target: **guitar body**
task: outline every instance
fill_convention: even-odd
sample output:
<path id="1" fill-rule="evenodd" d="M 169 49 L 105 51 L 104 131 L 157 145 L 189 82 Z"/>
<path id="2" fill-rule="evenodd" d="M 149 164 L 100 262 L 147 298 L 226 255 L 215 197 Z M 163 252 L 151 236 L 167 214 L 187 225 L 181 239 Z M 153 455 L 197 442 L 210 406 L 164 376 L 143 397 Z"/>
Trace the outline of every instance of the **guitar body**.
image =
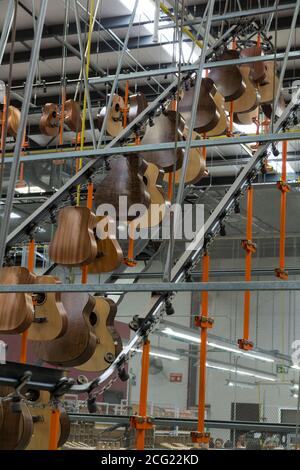
<path id="1" fill-rule="evenodd" d="M 228 120 L 225 111 L 225 100 L 223 96 L 223 95 L 216 90 L 216 92 L 213 97 L 213 99 L 217 108 L 218 112 L 220 116 L 219 120 L 216 126 L 211 130 L 206 132 L 206 137 L 213 137 L 226 134 L 228 126 Z"/>
<path id="2" fill-rule="evenodd" d="M 145 182 L 146 180 L 147 190 L 150 195 L 151 203 L 147 211 L 143 216 L 135 220 L 132 224 L 137 227 L 143 229 L 159 225 L 162 221 L 165 215 L 167 207 L 167 203 L 162 187 L 162 183 L 164 179 L 164 172 L 154 164 L 148 162 L 148 166 L 144 176 Z"/>
<path id="3" fill-rule="evenodd" d="M 176 141 L 176 135 L 177 137 L 177 141 L 183 141 L 184 119 L 180 114 L 178 129 L 176 129 L 176 111 L 166 111 L 165 113 L 161 113 L 154 121 L 155 123 L 154 127 L 147 127 L 143 140 L 143 144 L 151 144 Z M 181 168 L 183 160 L 183 149 L 178 149 L 176 150 L 155 151 L 145 152 L 140 155 L 149 163 L 152 163 L 161 168 L 166 172 L 172 172 L 175 164 L 176 169 Z"/>
<path id="4" fill-rule="evenodd" d="M 91 329 L 90 317 L 93 313 L 95 305 L 95 301 L 93 297 L 85 293 L 62 293 L 61 299 L 68 316 L 68 327 L 66 333 L 61 337 L 51 341 L 35 341 L 33 345 L 35 353 L 39 359 L 54 365 L 67 366 L 71 367 L 80 365 L 88 361 L 95 351 L 96 345 L 96 338 Z"/>
<path id="5" fill-rule="evenodd" d="M 42 115 L 40 121 L 40 130 L 42 134 L 52 137 L 56 137 L 59 133 L 59 108 L 57 104 L 52 103 L 48 103 L 44 105 L 42 111 Z"/>
<path id="6" fill-rule="evenodd" d="M 259 85 L 259 92 L 261 96 L 261 104 L 273 104 L 273 97 L 276 96 L 279 84 L 276 67 L 273 61 L 264 62 L 266 75 L 263 84 Z"/>
<path id="7" fill-rule="evenodd" d="M 49 255 L 54 263 L 70 266 L 81 266 L 89 263 L 93 261 L 97 254 L 97 246 L 95 236 L 93 230 L 96 224 L 96 216 L 86 207 L 76 207 L 71 206 L 62 208 L 59 212 L 57 229 L 51 242 L 49 248 Z"/>
<path id="8" fill-rule="evenodd" d="M 124 109 L 125 105 L 123 98 L 120 96 L 115 94 L 113 98 L 112 103 L 111 109 L 107 111 L 107 108 L 105 107 L 101 109 L 98 115 L 98 129 L 101 130 L 105 116 L 108 111 L 109 114 L 109 118 L 108 116 L 106 131 L 109 136 L 116 137 L 120 133 L 123 128 L 122 115 L 122 110 Z"/>
<path id="9" fill-rule="evenodd" d="M 0 429 L 0 450 L 22 450 L 26 448 L 30 441 L 33 431 L 33 421 L 29 409 L 23 400 L 14 403 L 15 398 L 6 398 L 5 400 L 1 400 L 3 413 L 3 418 L 2 425 Z"/>
<path id="10" fill-rule="evenodd" d="M 188 163 L 185 181 L 186 184 L 194 184 L 201 180 L 204 175 L 205 177 L 206 171 L 206 164 L 205 160 L 202 155 L 201 148 L 191 148 L 190 150 Z M 181 170 L 177 170 L 175 173 L 175 184 L 179 184 L 181 176 Z M 200 135 L 193 131 L 192 139 L 194 140 L 201 139 Z M 165 175 L 164 179 L 167 184 L 168 181 L 168 175 Z M 185 129 L 184 132 L 185 138 L 188 133 L 188 129 Z"/>
<path id="11" fill-rule="evenodd" d="M 248 64 L 250 67 L 250 77 L 255 83 L 259 84 L 263 84 L 265 80 L 266 76 L 266 73 L 265 66 L 264 62 L 255 62 Z M 258 45 L 254 45 L 254 46 L 241 50 L 240 55 L 243 58 L 254 57 L 261 56 L 262 51 L 260 47 Z"/>
<path id="12" fill-rule="evenodd" d="M 116 217 L 112 216 L 114 220 L 132 220 L 138 216 L 136 213 L 128 214 L 130 206 L 137 204 L 141 204 L 148 208 L 150 204 L 150 197 L 147 191 L 143 178 L 147 166 L 142 157 L 138 154 L 129 154 L 129 156 L 119 155 L 115 158 L 111 159 L 110 164 L 111 168 L 108 174 L 96 190 L 94 198 L 94 204 L 96 208 L 96 212 L 99 216 L 104 215 L 98 207 L 103 204 L 111 204 L 115 209 L 116 213 Z M 120 205 L 119 196 L 127 196 L 127 203 Z"/>
<path id="13" fill-rule="evenodd" d="M 239 66 L 229 65 L 227 66 L 217 67 L 210 70 L 208 77 L 213 80 L 218 90 L 224 97 L 226 102 L 234 101 L 240 97 L 245 92 L 246 86 L 243 80 L 242 75 L 238 67 Z M 239 56 L 238 52 L 234 50 L 226 50 L 223 54 L 216 57 L 216 60 L 221 61 L 226 60 L 237 59 Z"/>
<path id="14" fill-rule="evenodd" d="M 245 125 L 250 125 L 254 123 L 254 122 L 258 117 L 258 108 L 255 109 L 247 113 L 241 113 L 243 114 L 235 113 L 233 115 L 233 120 L 236 124 Z"/>
<path id="15" fill-rule="evenodd" d="M 61 294 L 58 292 L 54 293 L 42 293 L 36 294 L 34 310 L 35 310 L 35 314 L 33 322 L 28 332 L 28 339 L 35 341 L 46 341 L 55 339 L 65 334 L 67 329 L 68 319 L 67 314 L 61 301 Z M 36 280 L 36 284 L 55 284 L 60 283 L 55 277 L 46 275 L 44 276 L 37 276 Z"/>
<path id="16" fill-rule="evenodd" d="M 213 98 L 217 91 L 217 90 L 212 80 L 208 78 L 202 78 L 201 87 L 197 110 L 197 114 L 194 128 L 197 133 L 204 133 L 210 131 L 216 127 L 220 119 L 220 115 L 215 102 Z M 178 110 L 184 118 L 186 127 L 190 126 L 191 112 L 194 100 L 194 88 L 192 85 L 184 94 L 184 95 L 178 106 Z"/>
<path id="17" fill-rule="evenodd" d="M 65 409 L 62 405 L 59 405 L 60 415 L 60 435 L 58 443 L 58 448 L 61 448 L 67 441 L 70 434 L 71 426 L 70 420 L 68 415 Z"/>
<path id="18" fill-rule="evenodd" d="M 7 130 L 7 134 L 12 137 L 16 138 L 18 130 L 20 123 L 21 113 L 19 109 L 15 107 L 10 105 L 8 108 L 8 113 Z"/>
<path id="19" fill-rule="evenodd" d="M 104 297 L 95 297 L 96 304 L 93 311 L 94 313 L 92 331 L 97 338 L 97 345 L 93 356 L 84 364 L 76 368 L 83 371 L 100 372 L 108 368 L 117 356 L 122 350 L 122 341 L 114 326 L 114 321 L 117 311 L 117 306 L 112 300 Z"/>
<path id="20" fill-rule="evenodd" d="M 128 120 L 128 124 L 129 124 L 142 112 L 147 108 L 148 104 L 148 103 L 144 94 L 140 92 L 137 93 L 129 97 L 129 105 Z M 142 128 L 140 131 L 139 136 L 143 137 L 145 131 L 146 130 Z"/>
<path id="21" fill-rule="evenodd" d="M 5 334 L 18 334 L 23 332 L 29 328 L 34 318 L 34 309 L 31 295 L 27 293 L 0 293 L 0 333 Z M 6 285 L 21 284 L 33 284 L 35 281 L 35 276 L 28 271 L 28 269 L 21 267 L 5 267 L 0 270 L 0 284 Z"/>
<path id="22" fill-rule="evenodd" d="M 68 126 L 71 131 L 76 132 L 81 132 L 82 128 L 82 123 L 81 114 L 80 103 L 71 99 L 65 102 L 65 110 L 64 123 Z"/>
<path id="23" fill-rule="evenodd" d="M 92 274 L 97 274 L 114 271 L 116 269 L 120 266 L 123 260 L 123 253 L 121 248 L 114 234 L 106 235 L 107 229 L 108 224 L 112 224 L 115 222 L 108 216 L 104 217 L 97 217 L 98 221 L 96 228 L 97 242 L 97 254 L 95 259 L 92 263 L 88 265 L 88 272 Z"/>
<path id="24" fill-rule="evenodd" d="M 246 89 L 242 95 L 237 99 L 233 103 L 233 109 L 235 113 L 247 113 L 252 111 L 256 109 L 260 102 L 260 95 L 256 87 L 250 78 L 250 67 L 247 65 L 243 65 L 239 68 L 242 75 L 244 83 L 246 84 Z M 231 109 L 230 103 L 226 103 L 225 108 L 229 113 Z"/>

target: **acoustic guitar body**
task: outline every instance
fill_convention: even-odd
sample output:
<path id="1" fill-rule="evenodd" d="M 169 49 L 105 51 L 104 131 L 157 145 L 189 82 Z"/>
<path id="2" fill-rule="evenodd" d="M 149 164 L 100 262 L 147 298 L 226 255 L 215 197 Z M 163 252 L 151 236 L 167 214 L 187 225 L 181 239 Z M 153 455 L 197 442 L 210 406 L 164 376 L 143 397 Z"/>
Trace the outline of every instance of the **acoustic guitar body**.
<path id="1" fill-rule="evenodd" d="M 109 114 L 106 129 L 107 134 L 113 137 L 115 137 L 120 133 L 123 128 L 122 113 L 123 108 L 124 110 L 125 104 L 123 99 L 120 95 L 115 94 L 112 101 L 111 109 L 107 111 L 107 107 L 103 107 L 98 115 L 98 129 L 101 130 L 105 116 L 108 111 Z"/>
<path id="2" fill-rule="evenodd" d="M 59 212 L 57 229 L 51 242 L 49 248 L 49 256 L 54 263 L 70 266 L 81 266 L 89 263 L 93 261 L 97 254 L 97 244 L 93 230 L 96 224 L 96 216 L 86 207 L 76 207 L 71 206 L 62 208 Z"/>
<path id="3" fill-rule="evenodd" d="M 194 130 L 199 133 L 205 133 L 215 128 L 220 120 L 220 115 L 215 102 L 213 98 L 217 91 L 217 90 L 212 80 L 208 78 L 202 78 L 200 94 L 198 104 Z M 178 110 L 184 118 L 186 127 L 190 126 L 191 112 L 194 100 L 194 86 L 190 86 L 189 90 L 185 91 L 184 95 L 178 106 Z"/>
<path id="4" fill-rule="evenodd" d="M 116 212 L 112 219 L 124 221 L 132 220 L 140 215 L 133 213 L 128 214 L 130 206 L 137 204 L 144 205 L 147 209 L 150 204 L 150 197 L 147 191 L 143 178 L 147 166 L 141 155 L 133 153 L 127 156 L 119 155 L 110 160 L 110 170 L 100 186 L 96 190 L 94 198 L 94 204 L 96 208 L 96 212 L 99 216 L 104 215 L 101 211 L 100 205 L 105 204 L 111 204 L 114 208 Z M 124 204 L 120 204 L 119 196 L 127 196 L 127 206 L 125 200 Z M 144 213 L 146 209 L 141 212 Z"/>
<path id="5" fill-rule="evenodd" d="M 29 410 L 24 401 L 11 397 L 1 401 L 3 413 L 3 421 L 0 430 L 0 450 L 22 450 L 26 448 L 30 441 L 33 431 L 33 421 Z"/>
<path id="6" fill-rule="evenodd" d="M 263 84 L 266 77 L 266 73 L 265 66 L 264 62 L 254 62 L 247 65 L 250 66 L 250 78 L 257 84 Z M 241 50 L 240 54 L 241 58 L 244 58 L 261 56 L 262 50 L 260 49 L 262 48 L 257 45 L 252 45 L 254 46 Z"/>
<path id="7" fill-rule="evenodd" d="M 148 127 L 143 138 L 143 144 L 151 144 L 167 142 L 175 142 L 177 136 L 177 141 L 183 141 L 184 120 L 181 115 L 179 115 L 178 128 L 176 129 L 176 111 L 166 111 L 165 113 L 161 113 L 154 121 L 154 127 Z M 163 169 L 166 172 L 172 172 L 175 164 L 176 169 L 181 168 L 183 160 L 183 149 L 171 150 L 143 152 L 141 155 L 147 162 L 152 163 Z"/>
<path id="8" fill-rule="evenodd" d="M 243 94 L 237 99 L 233 103 L 233 109 L 235 113 L 247 113 L 252 111 L 256 109 L 260 102 L 260 95 L 257 88 L 254 83 L 250 78 L 250 67 L 247 65 L 243 65 L 239 68 L 242 75 L 244 83 L 246 84 L 246 88 Z M 230 103 L 226 103 L 225 107 L 228 112 L 232 111 Z"/>
<path id="9" fill-rule="evenodd" d="M 128 125 L 129 124 L 142 112 L 148 107 L 148 103 L 144 94 L 140 92 L 137 92 L 139 93 L 130 96 L 129 99 Z M 143 127 L 140 131 L 139 136 L 142 138 L 144 134 L 145 130 Z"/>
<path id="10" fill-rule="evenodd" d="M 101 372 L 108 368 L 117 356 L 122 350 L 122 341 L 114 326 L 114 321 L 117 311 L 117 306 L 112 300 L 104 297 L 94 297 L 96 303 L 93 312 L 93 317 L 91 320 L 93 333 L 97 338 L 97 345 L 93 356 L 84 364 L 76 368 L 80 370 L 94 372 Z"/>
<path id="11" fill-rule="evenodd" d="M 108 224 L 114 225 L 113 219 L 108 216 L 105 217 L 97 217 L 96 236 L 97 234 L 97 254 L 95 259 L 92 263 L 88 265 L 88 272 L 92 274 L 97 274 L 114 271 L 116 269 L 120 266 L 123 260 L 123 253 L 121 248 L 116 238 L 114 233 L 108 234 Z"/>
<path id="12" fill-rule="evenodd" d="M 15 107 L 10 105 L 8 108 L 7 132 L 8 135 L 13 137 L 16 138 L 19 126 L 20 125 L 21 113 L 19 109 Z"/>
<path id="13" fill-rule="evenodd" d="M 279 85 L 279 82 L 277 74 L 277 68 L 274 63 L 274 61 L 268 61 L 264 62 L 266 75 L 263 84 L 259 85 L 259 92 L 261 96 L 261 104 L 269 104 L 273 103 L 273 97 L 276 96 Z"/>
<path id="14" fill-rule="evenodd" d="M 23 332 L 29 328 L 34 318 L 34 309 L 31 294 L 25 293 L 0 293 L 0 333 L 5 334 L 18 334 Z M 21 267 L 5 267 L 0 270 L 0 284 L 4 285 L 23 284 L 33 284 L 35 281 L 35 276 L 30 273 L 28 269 Z"/>
<path id="15" fill-rule="evenodd" d="M 189 157 L 186 175 L 185 182 L 187 184 L 194 184 L 201 180 L 206 174 L 206 164 L 205 160 L 202 155 L 201 148 L 191 148 L 189 155 Z M 181 170 L 177 170 L 175 173 L 175 184 L 179 184 L 181 176 Z M 193 131 L 192 138 L 194 140 L 201 139 L 201 136 L 197 133 Z M 185 138 L 188 134 L 187 127 L 184 131 Z M 164 179 L 167 184 L 168 180 L 165 175 Z"/>
<path id="16" fill-rule="evenodd" d="M 57 104 L 52 103 L 48 103 L 44 105 L 42 111 L 42 115 L 40 121 L 40 129 L 41 133 L 47 136 L 54 137 L 59 134 L 59 108 Z"/>
<path id="17" fill-rule="evenodd" d="M 147 186 L 147 190 L 150 195 L 151 204 L 148 209 L 142 217 L 136 219 L 132 222 L 132 226 L 140 227 L 138 228 L 142 229 L 153 227 L 159 225 L 162 221 L 165 215 L 168 203 L 165 198 L 165 196 L 162 187 L 162 183 L 164 179 L 164 172 L 154 164 L 148 162 L 148 166 L 144 176 L 144 180 Z"/>
<path id="18" fill-rule="evenodd" d="M 247 113 L 241 113 L 243 114 L 235 113 L 233 115 L 233 120 L 236 124 L 245 125 L 249 125 L 253 124 L 256 119 L 257 121 L 258 115 L 258 108 L 254 109 L 254 110 Z"/>
<path id="19" fill-rule="evenodd" d="M 81 114 L 80 103 L 71 99 L 65 102 L 65 110 L 64 123 L 68 126 L 71 131 L 76 132 L 81 132 L 82 128 L 82 123 Z"/>
<path id="20" fill-rule="evenodd" d="M 68 316 L 68 327 L 66 333 L 61 337 L 51 341 L 34 341 L 33 346 L 35 353 L 39 359 L 54 365 L 74 367 L 82 364 L 88 361 L 95 351 L 96 345 L 96 338 L 91 329 L 90 317 L 93 315 L 93 310 L 95 306 L 95 301 L 93 297 L 85 293 L 62 293 L 61 299 Z"/>
<path id="21" fill-rule="evenodd" d="M 210 70 L 208 77 L 213 80 L 218 90 L 224 97 L 226 102 L 234 101 L 240 97 L 245 92 L 246 86 L 243 80 L 242 75 L 238 67 L 239 66 L 229 65 L 227 66 L 217 67 Z M 229 60 L 233 59 L 237 59 L 239 56 L 238 52 L 234 50 L 225 50 L 224 53 L 216 57 L 217 61 Z"/>
<path id="22" fill-rule="evenodd" d="M 46 341 L 55 339 L 65 334 L 67 329 L 68 319 L 67 314 L 61 301 L 61 293 L 58 292 L 54 293 L 39 293 L 34 296 L 35 303 L 34 308 L 35 313 L 33 322 L 28 332 L 28 339 L 35 341 Z M 36 284 L 56 284 L 61 283 L 55 277 L 47 275 L 36 277 Z"/>
<path id="23" fill-rule="evenodd" d="M 60 415 L 60 434 L 58 442 L 58 448 L 61 448 L 67 441 L 69 437 L 71 429 L 71 425 L 69 417 L 65 409 L 62 405 L 59 405 Z"/>
<path id="24" fill-rule="evenodd" d="M 225 111 L 225 100 L 223 96 L 217 89 L 216 92 L 213 97 L 213 99 L 216 105 L 218 112 L 220 116 L 219 120 L 216 126 L 211 130 L 206 132 L 206 137 L 213 137 L 226 134 L 228 126 L 228 120 Z"/>

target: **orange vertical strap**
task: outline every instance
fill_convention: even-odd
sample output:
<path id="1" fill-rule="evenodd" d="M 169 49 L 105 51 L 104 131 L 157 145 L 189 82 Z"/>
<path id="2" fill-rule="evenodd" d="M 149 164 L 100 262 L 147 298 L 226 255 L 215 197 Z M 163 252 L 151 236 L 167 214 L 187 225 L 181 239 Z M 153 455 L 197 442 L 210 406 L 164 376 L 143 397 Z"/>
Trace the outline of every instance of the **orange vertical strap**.
<path id="1" fill-rule="evenodd" d="M 284 279 L 288 279 L 288 274 L 285 270 L 285 252 L 286 230 L 286 201 L 287 193 L 290 189 L 286 182 L 287 180 L 287 172 L 286 168 L 287 164 L 287 157 L 288 141 L 282 141 L 282 173 L 281 180 L 278 185 L 281 192 L 281 197 L 280 220 L 280 239 L 279 262 L 279 270 L 275 270 L 278 278 Z"/>
<path id="2" fill-rule="evenodd" d="M 257 46 L 260 47 L 261 45 L 261 35 L 259 31 L 257 41 Z"/>
<path id="3" fill-rule="evenodd" d="M 170 172 L 168 175 L 168 188 L 167 195 L 168 201 L 172 202 L 173 192 L 173 186 L 174 172 Z"/>
<path id="4" fill-rule="evenodd" d="M 28 340 L 27 342 L 28 334 L 28 329 L 21 334 L 21 342 L 20 363 L 25 364 L 27 360 L 27 352 Z M 33 273 L 34 269 L 35 247 L 35 242 L 33 238 L 29 243 L 28 248 L 28 270 Z"/>
<path id="5" fill-rule="evenodd" d="M 149 371 L 150 353 L 150 340 L 145 340 L 143 347 L 142 360 L 141 375 L 140 390 L 139 411 L 139 415 L 143 417 L 147 417 L 147 408 L 148 386 Z M 145 440 L 145 429 L 137 429 L 136 448 L 138 450 L 144 450 Z"/>
<path id="6" fill-rule="evenodd" d="M 246 236 L 248 242 L 252 242 L 252 229 L 253 207 L 253 189 L 250 185 L 247 192 L 247 223 Z M 245 291 L 244 296 L 244 320 L 243 339 L 249 342 L 250 326 L 250 291 Z M 245 271 L 245 281 L 251 281 L 252 261 L 252 253 L 250 250 L 246 250 Z"/>
<path id="7" fill-rule="evenodd" d="M 125 84 L 125 89 L 124 106 L 125 104 L 123 111 L 123 127 L 126 128 L 127 124 L 128 105 L 129 89 L 129 84 L 128 79 Z"/>
<path id="8" fill-rule="evenodd" d="M 91 182 L 89 182 L 87 188 L 87 206 L 90 210 L 92 209 L 93 199 L 93 183 Z M 88 265 L 84 265 L 83 267 L 82 265 L 82 275 L 81 280 L 82 284 L 86 284 L 88 279 Z"/>
<path id="9" fill-rule="evenodd" d="M 56 408 L 52 410 L 51 417 L 50 426 L 49 445 L 48 450 L 57 450 L 57 446 L 59 438 L 60 422 L 60 412 L 58 408 Z"/>
<path id="10" fill-rule="evenodd" d="M 229 131 L 230 137 L 233 133 L 233 121 L 234 105 L 234 101 L 231 101 L 230 104 L 230 118 L 229 127 Z"/>
<path id="11" fill-rule="evenodd" d="M 207 327 L 201 327 L 200 338 L 201 338 L 200 351 L 199 383 L 198 413 L 198 432 L 204 433 L 205 423 L 205 409 L 206 375 L 206 367 L 207 345 Z M 203 257 L 202 282 L 208 282 L 209 278 L 209 269 L 210 259 L 208 253 L 206 252 Z M 204 318 L 208 316 L 208 292 L 203 290 L 201 298 L 201 314 Z"/>

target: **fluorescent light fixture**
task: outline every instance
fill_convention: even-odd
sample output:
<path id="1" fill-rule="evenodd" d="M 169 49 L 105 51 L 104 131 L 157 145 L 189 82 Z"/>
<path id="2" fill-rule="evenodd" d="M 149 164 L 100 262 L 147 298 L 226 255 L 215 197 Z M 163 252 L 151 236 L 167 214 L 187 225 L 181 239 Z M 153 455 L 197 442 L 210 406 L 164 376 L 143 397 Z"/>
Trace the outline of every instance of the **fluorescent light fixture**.
<path id="1" fill-rule="evenodd" d="M 217 349 L 223 350 L 229 352 L 239 355 L 247 357 L 254 360 L 260 360 L 264 362 L 274 363 L 276 361 L 272 358 L 264 355 L 258 354 L 255 352 L 250 352 L 244 351 L 236 347 L 224 344 L 216 343 L 208 340 L 207 345 Z M 162 333 L 172 336 L 176 338 L 186 340 L 198 344 L 201 342 L 200 337 L 195 335 L 183 333 L 172 329 L 172 328 L 167 327 L 162 330 Z"/>
<path id="2" fill-rule="evenodd" d="M 10 217 L 12 219 L 18 219 L 22 217 L 18 214 L 14 212 L 11 212 Z"/>
<path id="3" fill-rule="evenodd" d="M 295 392 L 292 396 L 294 397 L 292 398 L 298 398 L 298 394 L 296 393 Z"/>
<path id="4" fill-rule="evenodd" d="M 227 380 L 226 382 L 228 387 L 237 387 L 247 389 L 251 389 L 255 388 L 255 385 L 250 383 L 237 381 Z"/>
<path id="5" fill-rule="evenodd" d="M 295 364 L 292 366 L 290 367 L 293 369 L 300 370 L 300 366 Z"/>
<path id="6" fill-rule="evenodd" d="M 21 194 L 42 193 L 43 193 L 46 191 L 38 186 L 25 186 L 23 187 L 19 187 L 15 189 L 15 191 Z"/>
<path id="7" fill-rule="evenodd" d="M 228 372 L 243 376 L 252 377 L 262 380 L 264 380 L 274 382 L 276 381 L 276 378 L 270 375 L 262 373 L 257 373 L 256 371 L 252 371 L 249 369 L 244 369 L 239 367 L 235 368 L 230 365 L 226 365 L 218 363 L 210 362 L 206 362 L 206 367 L 209 368 L 226 372 Z"/>
<path id="8" fill-rule="evenodd" d="M 180 360 L 180 356 L 175 354 L 171 353 L 155 351 L 150 351 L 150 356 L 162 358 L 171 360 L 176 361 Z M 137 353 L 142 353 L 142 349 L 132 348 L 132 351 L 139 352 Z"/>

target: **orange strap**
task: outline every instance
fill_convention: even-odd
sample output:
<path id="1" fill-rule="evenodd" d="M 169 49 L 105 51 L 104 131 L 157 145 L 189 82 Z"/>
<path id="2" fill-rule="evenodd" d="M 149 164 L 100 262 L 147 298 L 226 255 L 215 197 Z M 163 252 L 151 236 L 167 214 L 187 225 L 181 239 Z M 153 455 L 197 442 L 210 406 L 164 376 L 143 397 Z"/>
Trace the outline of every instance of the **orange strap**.
<path id="1" fill-rule="evenodd" d="M 168 175 L 168 190 L 167 195 L 168 201 L 172 202 L 173 192 L 173 186 L 174 172 L 170 172 Z"/>
<path id="2" fill-rule="evenodd" d="M 149 372 L 150 354 L 150 341 L 146 340 L 143 346 L 142 361 L 141 374 L 140 391 L 139 412 L 139 416 L 146 417 L 147 415 L 147 407 L 148 385 Z M 137 429 L 136 446 L 136 450 L 144 450 L 145 442 L 145 429 Z"/>
<path id="3" fill-rule="evenodd" d="M 246 233 L 247 241 L 252 242 L 252 229 L 253 207 L 253 189 L 250 185 L 247 192 L 247 228 Z M 250 322 L 250 291 L 245 291 L 244 296 L 244 328 L 243 339 L 249 342 Z M 251 281 L 252 261 L 252 253 L 250 250 L 246 250 L 245 271 L 245 281 Z"/>
<path id="4" fill-rule="evenodd" d="M 285 251 L 286 229 L 286 198 L 289 188 L 286 184 L 287 174 L 286 168 L 287 162 L 287 154 L 288 142 L 283 140 L 282 145 L 282 172 L 281 183 L 279 187 L 281 191 L 281 199 L 280 222 L 280 244 L 279 263 L 280 273 L 279 271 L 280 276 L 285 279 L 287 278 L 287 274 L 284 270 L 285 266 Z"/>
<path id="5" fill-rule="evenodd" d="M 87 206 L 90 210 L 92 209 L 93 199 L 93 183 L 91 182 L 88 183 L 87 192 Z M 82 284 L 86 284 L 88 279 L 88 265 L 84 265 L 83 267 L 82 265 L 82 276 L 81 280 Z"/>
<path id="6" fill-rule="evenodd" d="M 49 445 L 48 450 L 57 450 L 57 446 L 59 438 L 60 422 L 60 412 L 58 408 L 56 408 L 52 410 L 51 417 L 50 426 Z"/>

